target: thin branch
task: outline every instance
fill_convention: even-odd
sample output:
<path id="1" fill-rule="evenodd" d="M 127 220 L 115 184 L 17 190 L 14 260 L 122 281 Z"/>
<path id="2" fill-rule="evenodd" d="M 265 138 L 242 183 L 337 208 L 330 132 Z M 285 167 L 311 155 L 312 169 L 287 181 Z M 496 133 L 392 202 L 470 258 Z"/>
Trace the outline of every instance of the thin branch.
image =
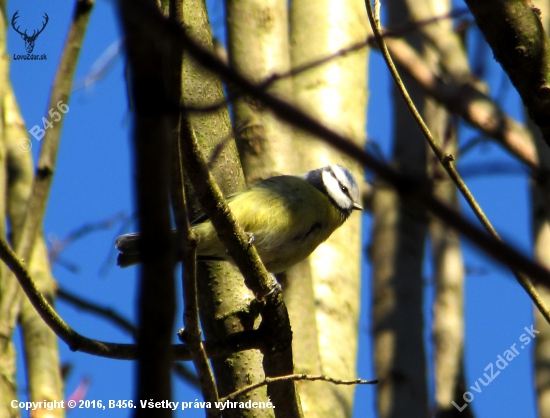
<path id="1" fill-rule="evenodd" d="M 181 143 L 185 138 L 180 136 L 177 141 L 177 157 L 179 172 L 176 183 L 180 202 L 176 205 L 176 220 L 178 227 L 178 234 L 182 239 L 178 240 L 182 246 L 184 256 L 183 261 L 182 278 L 184 294 L 184 307 L 185 341 L 189 346 L 199 378 L 204 399 L 212 404 L 218 401 L 219 397 L 214 377 L 201 338 L 201 332 L 199 322 L 199 313 L 197 291 L 197 263 L 196 254 L 197 238 L 190 226 L 189 220 L 183 171 L 183 163 Z"/>
<path id="2" fill-rule="evenodd" d="M 135 338 L 137 337 L 138 329 L 133 323 L 111 308 L 109 307 L 100 306 L 94 302 L 89 301 L 74 294 L 60 287 L 59 286 L 56 293 L 58 298 L 78 308 L 95 314 L 108 320 L 130 334 Z"/>
<path id="3" fill-rule="evenodd" d="M 64 249 L 76 241 L 93 232 L 109 229 L 117 222 L 128 220 L 128 217 L 123 211 L 108 218 L 101 221 L 87 223 L 72 231 L 66 236 L 60 240 L 58 240 L 54 237 L 49 237 L 49 241 L 51 245 L 51 248 L 49 252 L 49 258 L 52 263 L 57 262 L 60 254 Z"/>
<path id="4" fill-rule="evenodd" d="M 177 201 L 173 201 L 175 212 L 176 223 L 178 228 L 178 241 L 181 245 L 183 256 L 182 280 L 184 301 L 184 313 L 183 317 L 185 328 L 180 336 L 187 344 L 193 358 L 193 362 L 198 375 L 201 389 L 204 399 L 212 405 L 218 401 L 219 397 L 213 373 L 201 339 L 201 332 L 199 322 L 199 315 L 197 291 L 197 263 L 196 254 L 197 238 L 190 226 L 187 206 L 183 168 L 183 160 L 180 142 L 185 138 L 177 138 L 177 167 L 178 171 L 175 182 Z M 210 416 L 210 411 L 207 411 L 207 416 Z"/>
<path id="5" fill-rule="evenodd" d="M 112 308 L 100 306 L 94 302 L 87 300 L 68 291 L 58 287 L 57 293 L 57 297 L 61 300 L 78 308 L 95 314 L 106 319 L 110 322 L 132 335 L 134 339 L 137 337 L 138 329 L 132 322 L 113 309 Z M 195 387 L 198 387 L 198 381 L 197 376 L 192 373 L 186 366 L 179 363 L 173 363 L 172 368 L 175 374 L 187 382 Z"/>
<path id="6" fill-rule="evenodd" d="M 453 165 L 454 158 L 451 154 L 446 155 L 442 150 L 433 137 L 429 129 L 426 125 L 411 99 L 401 79 L 389 53 L 384 40 L 381 35 L 381 28 L 378 14 L 373 12 L 372 6 L 369 0 L 365 1 L 370 22 L 381 51 L 393 77 L 406 103 L 413 115 L 434 153 L 471 208 L 475 215 L 489 233 L 497 240 L 502 240 L 490 222 Z M 550 324 L 550 311 L 528 277 L 512 268 L 512 271 L 517 281 L 524 289 L 530 297 L 535 305 L 548 322 Z M 379 6 L 377 9 L 378 0 L 375 0 L 375 8 L 378 12 Z"/>
<path id="7" fill-rule="evenodd" d="M 207 165 L 208 169 L 213 169 L 214 165 L 224 149 L 225 148 L 234 140 L 234 135 L 232 132 L 231 134 L 220 140 L 216 145 L 211 152 L 211 154 L 207 162 Z"/>
<path id="8" fill-rule="evenodd" d="M 324 375 L 293 374 L 293 375 L 280 376 L 271 378 L 272 377 L 266 377 L 263 381 L 241 388 L 226 396 L 219 399 L 220 403 L 237 398 L 242 395 L 265 385 L 272 383 L 284 381 L 323 381 L 332 383 L 336 385 L 352 385 L 373 384 L 377 384 L 379 380 L 364 380 L 362 379 L 346 380 L 335 379 Z"/>
<path id="9" fill-rule="evenodd" d="M 84 88 L 89 88 L 90 86 L 104 78 L 114 66 L 124 47 L 124 39 L 122 38 L 117 40 L 107 47 L 107 48 L 95 62 L 90 69 L 90 72 L 82 79 L 76 81 L 73 86 L 72 92 Z"/>
<path id="10" fill-rule="evenodd" d="M 391 57 L 382 35 L 379 17 L 373 11 L 370 0 L 366 0 L 367 10 L 370 22 L 380 49 L 392 76 L 400 92 L 409 108 L 432 150 L 478 218 L 489 231 L 494 231 L 482 210 L 452 164 L 455 158 L 451 155 L 446 155 L 441 148 L 436 142 L 409 95 L 403 82 L 400 77 Z M 375 9 L 379 9 L 378 0 L 375 0 Z"/>
<path id="11" fill-rule="evenodd" d="M 190 225 L 186 186 L 184 176 L 180 142 L 184 139 L 180 132 L 181 119 L 185 116 L 180 114 L 174 116 L 171 120 L 170 146 L 172 155 L 171 182 L 170 188 L 171 200 L 178 236 L 177 242 L 178 246 L 177 251 L 183 254 L 182 280 L 184 311 L 183 318 L 184 328 L 179 335 L 181 340 L 186 343 L 190 351 L 197 374 L 197 382 L 205 401 L 213 405 L 217 402 L 219 397 L 214 376 L 202 341 L 199 317 L 197 290 L 197 263 L 196 254 L 197 238 Z M 169 81 L 173 99 L 178 101 L 182 100 L 182 73 L 183 55 L 181 49 L 177 48 L 170 55 L 170 70 Z M 183 5 L 181 1 L 169 0 L 169 17 L 183 25 Z M 215 411 L 208 408 L 206 412 L 207 417 L 212 417 Z"/>
<path id="12" fill-rule="evenodd" d="M 527 173 L 525 167 L 517 163 L 498 161 L 487 161 L 482 163 L 460 164 L 459 170 L 463 178 L 470 178 L 484 176 L 489 176 L 494 177 L 495 175 L 506 176 L 515 176 L 519 175 L 524 177 Z"/>
<path id="13" fill-rule="evenodd" d="M 327 63 L 337 58 L 343 57 L 351 53 L 359 51 L 367 47 L 375 45 L 375 40 L 373 36 L 369 36 L 365 41 L 359 42 L 339 50 L 334 53 L 295 67 L 285 72 L 278 74 L 274 74 L 260 84 L 261 87 L 267 88 L 279 80 L 296 76 L 306 71 L 310 70 Z M 460 8 L 441 15 L 428 18 L 409 23 L 399 28 L 389 29 L 385 29 L 381 35 L 385 38 L 400 38 L 411 32 L 417 31 L 420 28 L 445 19 L 452 19 L 463 15 L 470 12 L 465 8 Z"/>
<path id="14" fill-rule="evenodd" d="M 439 15 L 422 19 L 418 19 L 397 28 L 387 29 L 383 29 L 382 36 L 385 38 L 400 38 L 414 31 L 420 30 L 433 23 L 439 22 L 443 20 L 451 19 L 455 19 L 470 13 L 469 8 L 458 8 L 451 10 L 447 13 L 443 13 Z M 374 40 L 374 37 L 370 38 Z"/>
<path id="15" fill-rule="evenodd" d="M 521 124 L 503 112 L 499 105 L 476 85 L 471 81 L 457 81 L 451 76 L 444 78 L 436 76 L 422 57 L 405 41 L 397 39 L 387 39 L 385 43 L 393 58 L 398 64 L 421 88 L 428 95 L 434 98 L 448 109 L 452 113 L 459 115 L 469 124 L 485 135 L 496 140 L 511 153 L 530 168 L 536 175 L 540 169 L 538 157 L 535 148 L 531 133 Z"/>
<path id="16" fill-rule="evenodd" d="M 69 327 L 55 311 L 37 288 L 29 274 L 26 268 L 17 257 L 5 240 L 0 239 L 0 257 L 15 275 L 30 301 L 45 322 L 60 338 L 68 344 L 70 349 L 74 351 L 80 349 L 84 338 Z M 105 345 L 101 342 L 85 339 L 84 343 L 93 347 L 98 351 L 109 351 L 109 348 L 116 348 Z"/>
<path id="17" fill-rule="evenodd" d="M 486 145 L 488 141 L 486 137 L 482 136 L 475 136 L 474 138 L 466 140 L 468 141 L 463 144 L 463 145 L 459 147 L 457 152 L 457 156 L 461 158 L 463 157 L 474 149 L 480 145 Z"/>
<path id="18" fill-rule="evenodd" d="M 344 57 L 350 53 L 357 52 L 367 47 L 375 45 L 374 37 L 370 36 L 365 40 L 340 49 L 333 53 L 307 63 L 302 64 L 282 73 L 274 73 L 257 85 L 267 89 L 273 84 L 281 80 L 293 77 L 339 58 Z M 434 23 L 445 19 L 458 17 L 469 12 L 469 9 L 461 8 L 442 15 L 429 18 L 410 23 L 398 28 L 384 30 L 382 37 L 397 38 L 407 35 L 405 34 L 415 31 L 420 27 Z M 191 112 L 211 112 L 217 110 L 240 97 L 243 93 L 230 93 L 227 99 L 207 106 L 196 107 L 192 106 L 186 107 L 186 110 Z M 218 53 L 218 59 L 227 64 L 228 60 L 223 58 Z"/>
<path id="19" fill-rule="evenodd" d="M 343 57 L 351 53 L 359 51 L 369 46 L 375 45 L 375 40 L 374 36 L 369 36 L 365 41 L 359 42 L 339 50 L 334 53 L 310 62 L 295 67 L 285 72 L 278 74 L 274 74 L 260 84 L 261 87 L 267 88 L 277 81 L 287 78 L 294 77 L 306 71 L 310 70 L 327 63 L 337 58 Z M 411 32 L 417 31 L 420 28 L 449 18 L 454 19 L 470 12 L 467 8 L 460 8 L 441 15 L 428 18 L 409 23 L 399 28 L 388 29 L 384 29 L 382 33 L 382 37 L 387 38 L 400 38 Z"/>

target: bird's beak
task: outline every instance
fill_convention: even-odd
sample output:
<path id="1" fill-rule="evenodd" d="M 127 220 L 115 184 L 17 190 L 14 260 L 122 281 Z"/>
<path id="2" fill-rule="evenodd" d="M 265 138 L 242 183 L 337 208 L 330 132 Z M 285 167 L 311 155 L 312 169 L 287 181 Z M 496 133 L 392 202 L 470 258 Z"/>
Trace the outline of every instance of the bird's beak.
<path id="1" fill-rule="evenodd" d="M 353 209 L 357 210 L 361 210 L 361 211 L 365 209 L 359 204 L 360 203 L 354 202 L 353 207 Z"/>

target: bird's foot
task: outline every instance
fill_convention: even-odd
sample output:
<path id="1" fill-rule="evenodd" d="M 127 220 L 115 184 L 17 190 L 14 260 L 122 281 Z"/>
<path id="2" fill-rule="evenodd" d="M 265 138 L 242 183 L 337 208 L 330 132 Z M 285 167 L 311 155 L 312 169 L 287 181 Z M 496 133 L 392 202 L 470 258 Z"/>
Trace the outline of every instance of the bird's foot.
<path id="1" fill-rule="evenodd" d="M 250 246 L 254 243 L 255 239 L 254 234 L 252 233 L 245 232 L 248 238 L 247 244 Z"/>

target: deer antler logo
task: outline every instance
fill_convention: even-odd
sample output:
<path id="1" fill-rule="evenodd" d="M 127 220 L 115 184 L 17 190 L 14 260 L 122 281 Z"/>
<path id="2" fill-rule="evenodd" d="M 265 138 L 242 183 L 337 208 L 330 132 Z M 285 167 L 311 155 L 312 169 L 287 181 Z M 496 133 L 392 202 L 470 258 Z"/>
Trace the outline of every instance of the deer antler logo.
<path id="1" fill-rule="evenodd" d="M 29 36 L 26 29 L 23 33 L 19 30 L 20 26 L 16 27 L 16 21 L 19 16 L 17 10 L 13 16 L 11 22 L 12 26 L 16 32 L 20 34 L 25 43 L 25 47 L 28 54 L 32 53 L 34 48 L 36 39 L 46 26 L 49 20 L 48 14 L 44 13 L 44 18 L 45 20 L 41 29 L 37 31 L 38 30 L 33 30 L 33 34 Z"/>

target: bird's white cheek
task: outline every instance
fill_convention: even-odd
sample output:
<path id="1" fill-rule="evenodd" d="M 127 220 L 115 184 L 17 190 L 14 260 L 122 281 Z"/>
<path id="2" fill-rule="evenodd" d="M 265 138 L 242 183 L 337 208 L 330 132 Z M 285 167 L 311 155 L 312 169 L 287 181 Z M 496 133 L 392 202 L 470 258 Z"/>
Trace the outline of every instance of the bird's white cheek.
<path id="1" fill-rule="evenodd" d="M 347 195 L 340 189 L 340 185 L 337 179 L 329 172 L 325 171 L 322 175 L 323 182 L 326 188 L 328 194 L 332 199 L 340 208 L 345 209 L 349 209 L 353 203 Z"/>

